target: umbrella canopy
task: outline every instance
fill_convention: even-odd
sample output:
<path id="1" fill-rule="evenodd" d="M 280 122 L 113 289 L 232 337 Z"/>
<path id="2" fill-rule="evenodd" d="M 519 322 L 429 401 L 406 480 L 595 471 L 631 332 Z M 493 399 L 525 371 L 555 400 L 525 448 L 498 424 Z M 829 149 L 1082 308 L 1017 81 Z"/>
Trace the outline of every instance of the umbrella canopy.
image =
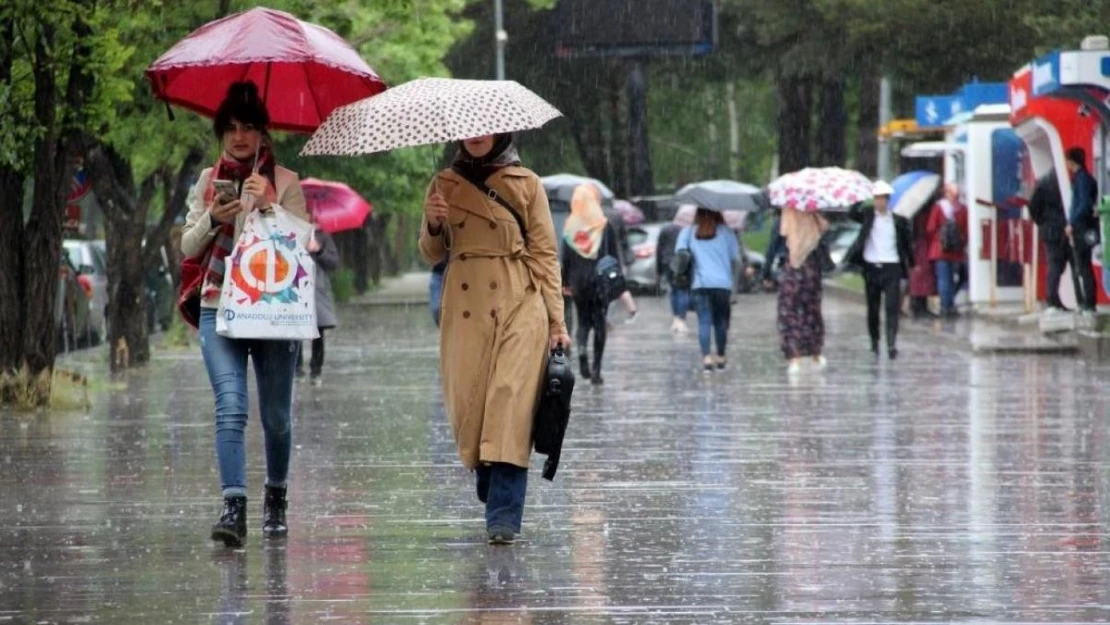
<path id="1" fill-rule="evenodd" d="M 145 70 L 156 97 L 210 117 L 214 116 L 230 85 L 238 81 L 252 81 L 258 86 L 271 118 L 271 128 L 306 133 L 314 131 L 336 107 L 385 91 L 386 85 L 352 47 L 332 31 L 317 25 L 301 21 L 287 13 L 266 8 L 256 8 L 206 24 L 176 44 Z"/>
<path id="2" fill-rule="evenodd" d="M 645 221 L 645 217 L 642 211 L 636 206 L 630 202 L 625 200 L 617 200 L 613 202 L 614 209 L 619 213 L 621 218 L 625 225 L 632 226 L 640 224 Z"/>
<path id="3" fill-rule="evenodd" d="M 569 202 L 572 198 L 575 188 L 583 184 L 592 184 L 600 190 L 603 200 L 612 201 L 615 197 L 613 191 L 603 183 L 596 179 L 564 173 L 540 178 L 550 201 L 560 201 Z"/>
<path id="4" fill-rule="evenodd" d="M 686 204 L 679 206 L 672 223 L 684 227 L 692 225 L 695 219 L 696 213 L 699 207 L 694 204 Z M 723 215 L 726 226 L 734 230 L 739 230 L 743 229 L 744 223 L 749 211 L 726 210 L 718 211 Z"/>
<path id="5" fill-rule="evenodd" d="M 729 210 L 746 211 L 756 211 L 762 208 L 759 202 L 759 198 L 762 194 L 762 190 L 752 185 L 728 180 L 714 180 L 689 184 L 679 190 L 674 199 L 680 204 L 691 204 L 712 210 L 723 211 Z"/>
<path id="6" fill-rule="evenodd" d="M 775 206 L 792 208 L 810 212 L 844 210 L 856 203 L 870 199 L 872 183 L 868 178 L 859 172 L 833 167 L 824 168 L 808 168 L 781 176 L 769 185 L 768 190 L 770 202 Z"/>
<path id="7" fill-rule="evenodd" d="M 912 219 L 936 193 L 941 183 L 941 176 L 928 171 L 911 171 L 898 176 L 892 183 L 894 192 L 890 199 L 889 208 L 896 214 Z"/>
<path id="8" fill-rule="evenodd" d="M 538 128 L 562 114 L 537 95 L 514 81 L 488 81 L 422 78 L 398 86 L 378 95 L 338 109 L 325 121 L 303 148 L 302 155 L 356 155 L 387 151 L 398 148 L 434 144 Z"/>
<path id="9" fill-rule="evenodd" d="M 307 207 L 317 225 L 322 229 L 331 233 L 360 228 L 372 210 L 372 206 L 353 189 L 344 183 L 308 178 L 301 181 L 301 186 L 305 196 Z"/>

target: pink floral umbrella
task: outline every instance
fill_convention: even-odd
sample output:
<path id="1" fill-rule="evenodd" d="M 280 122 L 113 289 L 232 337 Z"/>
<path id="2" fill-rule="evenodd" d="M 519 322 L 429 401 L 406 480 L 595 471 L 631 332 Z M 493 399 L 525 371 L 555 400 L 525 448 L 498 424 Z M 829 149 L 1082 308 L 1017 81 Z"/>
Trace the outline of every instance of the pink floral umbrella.
<path id="1" fill-rule="evenodd" d="M 768 195 L 772 205 L 810 212 L 825 211 L 844 211 L 852 205 L 872 198 L 871 191 L 872 181 L 859 172 L 835 167 L 808 168 L 781 176 L 768 186 Z"/>
<path id="2" fill-rule="evenodd" d="M 360 228 L 374 208 L 354 190 L 346 184 L 310 178 L 301 181 L 301 186 L 305 196 L 308 209 L 317 225 L 326 232 L 333 233 Z"/>

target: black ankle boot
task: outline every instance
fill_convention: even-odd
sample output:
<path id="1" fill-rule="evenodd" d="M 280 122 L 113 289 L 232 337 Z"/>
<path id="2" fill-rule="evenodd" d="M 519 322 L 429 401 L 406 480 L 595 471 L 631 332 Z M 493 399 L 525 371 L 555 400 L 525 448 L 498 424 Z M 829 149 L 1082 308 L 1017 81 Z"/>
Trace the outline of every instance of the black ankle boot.
<path id="1" fill-rule="evenodd" d="M 223 541 L 226 547 L 243 547 L 247 533 L 247 525 L 246 510 L 247 500 L 245 496 L 233 496 L 224 498 L 224 508 L 219 520 L 212 528 L 211 539 L 215 541 Z"/>
<path id="2" fill-rule="evenodd" d="M 268 538 L 286 537 L 288 531 L 286 520 L 287 498 L 287 488 L 267 485 L 265 489 L 263 520 L 263 535 Z"/>
<path id="3" fill-rule="evenodd" d="M 591 374 L 589 358 L 584 348 L 583 349 L 579 357 L 580 371 L 582 379 L 591 379 Z"/>

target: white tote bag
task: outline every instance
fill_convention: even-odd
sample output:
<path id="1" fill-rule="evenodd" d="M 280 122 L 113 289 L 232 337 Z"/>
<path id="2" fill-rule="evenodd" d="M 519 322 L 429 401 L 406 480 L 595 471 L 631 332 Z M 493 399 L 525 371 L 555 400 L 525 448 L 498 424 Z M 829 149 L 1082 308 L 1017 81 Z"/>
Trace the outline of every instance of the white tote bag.
<path id="1" fill-rule="evenodd" d="M 216 331 L 222 336 L 237 339 L 305 340 L 318 338 L 315 304 L 315 264 L 306 248 L 313 226 L 275 205 L 267 212 L 253 211 L 248 215 L 241 234 L 232 251 L 225 260 L 225 276 L 217 317 Z"/>

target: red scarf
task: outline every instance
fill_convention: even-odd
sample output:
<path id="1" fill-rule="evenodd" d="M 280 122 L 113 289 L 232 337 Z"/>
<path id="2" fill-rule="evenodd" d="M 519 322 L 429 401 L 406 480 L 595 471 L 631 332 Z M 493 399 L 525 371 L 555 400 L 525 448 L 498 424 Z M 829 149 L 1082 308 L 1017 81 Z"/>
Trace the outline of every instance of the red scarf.
<path id="1" fill-rule="evenodd" d="M 202 292 L 202 298 L 218 295 L 223 286 L 225 274 L 225 258 L 231 254 L 235 243 L 234 238 L 235 222 L 220 225 L 209 257 L 204 285 Z M 213 167 L 204 196 L 205 203 L 210 204 L 215 197 L 214 180 L 234 180 L 241 190 L 243 182 L 255 171 L 253 163 L 240 161 L 232 157 L 225 152 Z M 275 165 L 272 152 L 268 145 L 263 144 L 258 154 L 257 169 L 269 182 L 266 193 L 267 199 L 272 203 L 276 201 Z"/>

